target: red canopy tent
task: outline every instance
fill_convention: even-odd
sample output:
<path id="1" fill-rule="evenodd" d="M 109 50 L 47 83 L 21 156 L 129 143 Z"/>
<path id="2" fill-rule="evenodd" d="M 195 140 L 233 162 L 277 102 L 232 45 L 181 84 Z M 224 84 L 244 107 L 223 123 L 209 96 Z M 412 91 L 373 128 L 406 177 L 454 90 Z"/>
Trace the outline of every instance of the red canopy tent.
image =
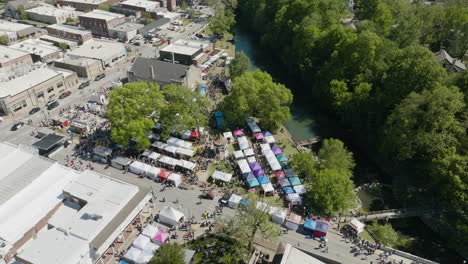
<path id="1" fill-rule="evenodd" d="M 199 138 L 199 132 L 195 130 L 193 130 L 190 135 L 190 138 Z"/>
<path id="2" fill-rule="evenodd" d="M 168 180 L 167 179 L 171 174 L 171 172 L 166 170 L 162 169 L 160 173 L 159 172 L 158 176 L 162 181 Z"/>
<path id="3" fill-rule="evenodd" d="M 280 171 L 278 172 L 274 172 L 275 177 L 279 180 L 280 179 L 285 178 L 286 176 L 284 172 L 285 171 Z"/>

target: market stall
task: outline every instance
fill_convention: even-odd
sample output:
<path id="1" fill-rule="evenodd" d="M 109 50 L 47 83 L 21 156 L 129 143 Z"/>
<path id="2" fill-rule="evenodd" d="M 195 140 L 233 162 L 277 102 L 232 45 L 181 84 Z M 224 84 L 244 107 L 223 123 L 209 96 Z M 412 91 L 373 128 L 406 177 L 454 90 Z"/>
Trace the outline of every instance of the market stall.
<path id="1" fill-rule="evenodd" d="M 303 228 L 304 226 L 304 230 L 309 231 L 315 231 L 316 225 L 316 221 L 309 219 L 305 219 L 305 222 Z"/>
<path id="2" fill-rule="evenodd" d="M 212 175 L 212 177 L 213 179 L 218 180 L 225 182 L 230 182 L 232 177 L 232 174 L 225 173 L 221 171 L 216 170 Z"/>
<path id="3" fill-rule="evenodd" d="M 287 200 L 294 205 L 301 205 L 302 203 L 302 198 L 298 195 L 300 194 L 294 193 L 291 193 L 287 194 Z M 288 187 L 286 188 L 290 188 L 292 187 Z"/>
<path id="4" fill-rule="evenodd" d="M 151 238 L 155 236 L 159 229 L 157 229 L 159 228 L 153 225 L 149 224 L 143 229 L 142 234 L 143 235 L 148 236 L 146 237 Z"/>
<path id="5" fill-rule="evenodd" d="M 233 208 L 233 209 L 237 208 L 241 201 L 242 201 L 242 197 L 238 195 L 234 194 L 232 194 L 228 202 L 228 207 Z"/>
<path id="6" fill-rule="evenodd" d="M 263 190 L 266 195 L 273 195 L 274 191 L 274 189 L 270 181 L 269 183 L 263 184 L 261 186 Z"/>
<path id="7" fill-rule="evenodd" d="M 271 150 L 271 148 L 269 144 L 267 143 L 263 143 L 265 144 L 260 144 L 260 147 L 262 151 L 263 154 L 265 152 L 263 151 L 270 150 Z"/>
<path id="8" fill-rule="evenodd" d="M 240 159 L 244 158 L 244 154 L 242 150 L 237 150 L 239 151 L 234 151 L 233 154 L 235 159 Z"/>
<path id="9" fill-rule="evenodd" d="M 329 223 L 325 221 L 322 221 L 318 220 L 317 222 L 316 220 L 316 225 L 314 234 L 315 236 L 320 238 L 321 237 L 325 237 L 327 234 L 329 227 Z"/>
<path id="10" fill-rule="evenodd" d="M 354 218 L 350 221 L 349 226 L 350 226 L 358 233 L 356 234 L 362 233 L 360 232 L 364 231 L 365 226 L 366 225 L 358 220 L 359 219 Z"/>
<path id="11" fill-rule="evenodd" d="M 157 159 L 162 155 L 156 152 L 152 152 L 148 157 L 149 160 L 152 161 L 157 161 Z"/>
<path id="12" fill-rule="evenodd" d="M 192 147 L 192 143 L 184 140 L 172 137 L 171 137 L 165 142 L 169 145 L 176 146 L 176 147 L 180 147 L 188 149 L 191 149 Z"/>
<path id="13" fill-rule="evenodd" d="M 285 223 L 285 227 L 289 229 L 290 230 L 297 231 L 301 222 L 302 218 L 301 216 L 294 213 L 290 213 L 290 214 L 287 218 Z"/>
<path id="14" fill-rule="evenodd" d="M 248 125 L 252 132 L 253 133 L 257 133 L 261 132 L 261 131 L 260 127 L 256 124 L 258 123 L 252 122 L 248 122 Z"/>
<path id="15" fill-rule="evenodd" d="M 123 170 L 128 169 L 130 165 L 132 162 L 133 161 L 127 158 L 121 157 L 116 157 L 111 160 L 111 166 L 118 169 Z"/>
<path id="16" fill-rule="evenodd" d="M 158 215 L 159 217 L 159 222 L 164 223 L 170 225 L 176 225 L 184 218 L 184 214 L 181 212 L 169 206 L 165 206 L 159 213 Z"/>
<path id="17" fill-rule="evenodd" d="M 262 133 L 255 133 L 254 136 L 257 141 L 262 141 L 264 137 Z"/>
<path id="18" fill-rule="evenodd" d="M 250 178 L 246 180 L 247 184 L 248 184 L 249 188 L 254 188 L 259 186 L 260 185 L 257 179 L 255 178 Z"/>
<path id="19" fill-rule="evenodd" d="M 161 171 L 161 169 L 156 167 L 150 166 L 146 171 L 146 176 L 151 179 L 155 180 Z"/>
<path id="20" fill-rule="evenodd" d="M 304 186 L 302 185 L 297 185 L 293 187 L 294 191 L 298 194 L 301 195 L 306 193 L 306 190 Z"/>
<path id="21" fill-rule="evenodd" d="M 250 148 L 250 147 L 247 137 L 243 136 L 237 138 L 239 146 L 240 149 L 242 150 Z"/>
<path id="22" fill-rule="evenodd" d="M 245 136 L 244 135 L 243 129 L 238 129 L 234 131 L 234 136 L 239 137 Z"/>
<path id="23" fill-rule="evenodd" d="M 280 209 L 276 207 L 274 207 L 274 213 L 272 215 L 272 221 L 281 225 L 285 222 L 287 214 L 287 211 L 285 210 Z"/>
<path id="24" fill-rule="evenodd" d="M 141 254 L 142 250 L 138 249 L 134 247 L 132 247 L 125 253 L 124 258 L 124 259 L 131 262 L 132 263 L 136 263 L 138 260 L 139 255 Z"/>
<path id="25" fill-rule="evenodd" d="M 257 178 L 257 179 L 261 185 L 270 183 L 270 181 L 268 177 L 264 176 L 261 176 Z"/>
<path id="26" fill-rule="evenodd" d="M 151 239 L 152 242 L 158 244 L 156 245 L 161 245 L 167 242 L 167 241 L 169 237 L 169 233 L 163 230 L 159 230 L 155 236 Z"/>
<path id="27" fill-rule="evenodd" d="M 297 177 L 291 177 L 287 179 L 290 181 L 290 182 L 292 186 L 302 185 L 300 184 L 302 184 L 299 178 Z"/>
<path id="28" fill-rule="evenodd" d="M 144 235 L 140 234 L 134 241 L 132 244 L 132 246 L 138 249 L 143 250 L 147 247 L 147 245 L 151 243 L 150 238 Z"/>
<path id="29" fill-rule="evenodd" d="M 248 148 L 243 150 L 245 157 L 247 157 L 254 156 L 255 154 L 253 149 L 252 148 Z"/>
<path id="30" fill-rule="evenodd" d="M 237 163 L 242 174 L 251 172 L 251 170 L 249 166 L 249 165 L 245 159 L 240 159 L 242 160 L 238 160 Z"/>
<path id="31" fill-rule="evenodd" d="M 162 182 L 167 180 L 171 174 L 171 172 L 166 170 L 162 169 L 158 175 L 159 180 L 162 181 Z"/>
<path id="32" fill-rule="evenodd" d="M 129 171 L 135 174 L 140 175 L 144 172 L 145 164 L 139 161 L 133 161 L 130 165 L 129 169 L 131 170 Z"/>
<path id="33" fill-rule="evenodd" d="M 234 137 L 232 133 L 233 132 L 224 132 L 223 134 L 224 138 L 226 138 L 229 142 L 233 142 L 234 141 Z"/>
<path id="34" fill-rule="evenodd" d="M 178 162 L 177 166 L 183 169 L 191 172 L 194 171 L 197 165 L 198 164 L 185 160 L 178 160 Z"/>
<path id="35" fill-rule="evenodd" d="M 171 173 L 167 179 L 168 181 L 169 182 L 175 186 L 176 187 L 178 187 L 182 182 L 182 176 L 179 174 L 175 173 Z"/>
<path id="36" fill-rule="evenodd" d="M 112 155 L 112 149 L 102 146 L 98 146 L 93 149 L 93 160 L 106 164 L 109 162 Z"/>

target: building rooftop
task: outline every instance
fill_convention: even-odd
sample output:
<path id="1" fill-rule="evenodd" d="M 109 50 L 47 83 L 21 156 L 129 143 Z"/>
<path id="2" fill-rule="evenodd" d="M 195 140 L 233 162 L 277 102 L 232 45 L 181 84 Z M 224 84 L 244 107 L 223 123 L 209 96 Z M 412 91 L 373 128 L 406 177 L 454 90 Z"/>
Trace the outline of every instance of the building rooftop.
<path id="1" fill-rule="evenodd" d="M 12 22 L 4 20 L 0 20 L 0 31 L 14 32 L 22 30 L 33 27 L 34 26 L 17 23 Z"/>
<path id="2" fill-rule="evenodd" d="M 84 36 L 85 35 L 92 34 L 91 31 L 81 28 L 73 26 L 64 25 L 60 24 L 54 24 L 47 27 L 48 28 L 49 28 L 62 31 L 80 35 Z"/>
<path id="3" fill-rule="evenodd" d="M 44 65 L 32 65 L 34 66 L 23 69 L 22 68 L 22 72 L 12 74 L 3 76 L 0 80 L 0 98 L 4 97 L 13 96 L 50 79 L 59 75 L 62 75 L 63 73 L 53 69 L 48 68 Z"/>
<path id="4" fill-rule="evenodd" d="M 64 6 L 59 8 L 49 5 L 42 5 L 44 6 L 40 6 L 29 9 L 25 12 L 30 13 L 32 13 L 57 17 L 58 16 L 67 16 L 67 17 L 75 13 L 75 8 L 67 6 Z"/>
<path id="5" fill-rule="evenodd" d="M 162 51 L 180 54 L 187 55 L 191 56 L 197 52 L 201 49 L 204 49 L 209 46 L 209 43 L 189 40 L 184 40 L 180 39 L 160 50 Z"/>
<path id="6" fill-rule="evenodd" d="M 122 31 L 127 32 L 135 30 L 137 30 L 144 27 L 144 25 L 142 24 L 127 22 L 122 24 L 121 24 L 114 27 L 109 28 L 109 29 L 117 31 Z"/>
<path id="7" fill-rule="evenodd" d="M 13 49 L 6 46 L 1 45 L 0 48 L 0 63 L 4 63 L 21 57 L 30 54 L 19 50 L 17 50 Z"/>
<path id="8" fill-rule="evenodd" d="M 71 181 L 76 174 L 74 170 L 60 165 L 51 160 L 40 156 L 31 148 L 21 147 L 7 143 L 0 143 L 0 180 L 0 240 L 12 244 L 19 240 L 30 229 L 37 224 L 39 220 L 46 216 L 50 211 L 62 201 L 63 197 L 61 195 L 63 187 Z"/>
<path id="9" fill-rule="evenodd" d="M 307 254 L 304 252 L 294 247 L 290 244 L 288 243 L 285 248 L 282 259 L 280 263 L 281 264 L 294 264 L 298 263 L 305 264 L 325 264 L 325 262 L 323 262 L 312 256 Z"/>
<path id="10" fill-rule="evenodd" d="M 144 26 L 143 28 L 139 29 L 139 33 L 143 34 L 147 35 L 146 34 L 151 32 L 155 29 L 157 29 L 164 25 L 165 25 L 170 22 L 170 19 L 166 18 L 160 18 L 154 22 Z"/>
<path id="11" fill-rule="evenodd" d="M 58 209 L 48 222 L 53 228 L 39 233 L 37 239 L 29 242 L 24 246 L 23 251 L 19 255 L 20 258 L 31 263 L 47 263 L 54 264 L 81 263 L 81 258 L 89 258 L 90 252 L 89 245 L 132 199 L 139 191 L 138 187 L 103 175 L 95 172 L 87 170 L 77 177 L 63 189 L 65 196 L 75 197 L 87 202 L 82 208 L 77 208 L 77 204 L 66 203 Z"/>
<path id="12" fill-rule="evenodd" d="M 11 45 L 10 47 L 14 49 L 22 51 L 42 57 L 44 57 L 55 53 L 60 52 L 60 49 L 57 47 L 48 42 L 36 39 L 28 39 L 21 42 Z"/>
<path id="13" fill-rule="evenodd" d="M 91 65 L 95 63 L 100 63 L 100 61 L 96 59 L 78 56 L 71 55 L 67 54 L 64 58 L 61 58 L 55 61 L 77 66 L 82 66 Z"/>
<path id="14" fill-rule="evenodd" d="M 92 4 L 97 5 L 105 3 L 105 2 L 109 0 L 63 0 L 63 2 L 70 2 L 77 3 Z M 63 4 L 66 5 L 66 3 Z"/>
<path id="15" fill-rule="evenodd" d="M 96 9 L 92 11 L 81 15 L 78 17 L 83 17 L 97 19 L 108 21 L 110 21 L 114 19 L 122 18 L 126 17 L 124 15 L 110 12 L 102 10 Z"/>
<path id="16" fill-rule="evenodd" d="M 42 35 L 44 36 L 40 36 L 39 39 L 47 42 L 54 43 L 61 43 L 61 42 L 65 43 L 70 47 L 72 48 L 78 46 L 78 42 L 73 40 L 68 39 L 59 37 L 54 35 Z"/>
<path id="17" fill-rule="evenodd" d="M 90 58 L 98 59 L 102 60 L 114 56 L 114 55 L 122 53 L 123 50 L 125 50 L 125 46 L 121 43 L 112 41 L 99 40 L 91 39 L 79 47 L 73 50 L 68 52 L 68 55 L 78 56 Z"/>
<path id="18" fill-rule="evenodd" d="M 184 79 L 187 71 L 190 67 L 186 65 L 172 63 L 149 58 L 138 57 L 132 66 L 131 70 L 137 78 L 148 80 L 152 79 L 150 67 L 153 67 L 154 80 L 159 81 L 166 82 L 170 82 L 173 80 L 180 81 Z"/>
<path id="19" fill-rule="evenodd" d="M 156 11 L 156 9 L 160 6 L 159 2 L 143 0 L 128 0 L 120 3 L 123 5 L 132 6 L 136 7 L 145 8 L 146 11 Z"/>

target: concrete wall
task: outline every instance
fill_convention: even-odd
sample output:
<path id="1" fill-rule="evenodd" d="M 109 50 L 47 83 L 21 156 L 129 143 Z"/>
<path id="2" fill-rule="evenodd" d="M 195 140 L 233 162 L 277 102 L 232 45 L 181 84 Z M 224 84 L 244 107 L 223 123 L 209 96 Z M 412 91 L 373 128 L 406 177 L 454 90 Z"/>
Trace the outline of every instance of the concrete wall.
<path id="1" fill-rule="evenodd" d="M 11 70 L 25 67 L 33 64 L 32 58 L 30 54 L 26 54 L 26 55 L 14 59 L 4 63 L 0 65 L 0 68 L 3 70 Z"/>
<path id="2" fill-rule="evenodd" d="M 65 63 L 67 62 L 56 61 L 54 62 L 54 66 L 60 68 L 70 70 L 76 72 L 79 77 L 85 77 L 83 78 L 93 79 L 98 75 L 104 72 L 104 70 L 101 61 L 97 60 L 93 60 L 90 62 L 83 66 L 76 65 Z"/>
<path id="3" fill-rule="evenodd" d="M 58 30 L 53 28 L 47 28 L 48 33 L 51 35 L 53 35 L 61 37 L 66 39 L 77 40 L 80 45 L 89 40 L 92 39 L 92 35 L 90 31 L 89 33 L 84 35 L 78 34 L 76 34 L 72 32 L 62 30 Z"/>

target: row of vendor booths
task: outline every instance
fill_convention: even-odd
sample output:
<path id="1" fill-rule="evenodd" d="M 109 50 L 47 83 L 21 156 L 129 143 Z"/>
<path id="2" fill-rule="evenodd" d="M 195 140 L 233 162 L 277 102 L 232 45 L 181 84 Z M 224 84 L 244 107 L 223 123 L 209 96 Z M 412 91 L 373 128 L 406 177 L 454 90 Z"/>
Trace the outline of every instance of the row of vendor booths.
<path id="1" fill-rule="evenodd" d="M 169 237 L 169 233 L 161 229 L 156 226 L 149 224 L 144 228 L 142 232 L 134 241 L 129 249 L 126 253 L 123 258 L 131 263 L 138 264 L 145 264 L 149 262 L 154 255 L 154 251 L 158 249 L 161 245 L 168 242 Z M 184 219 L 184 214 L 181 212 L 169 206 L 165 206 L 158 214 L 160 224 L 161 223 L 166 224 L 172 226 L 177 224 Z M 189 259 L 193 256 L 193 252 L 189 252 L 190 257 Z"/>
<path id="2" fill-rule="evenodd" d="M 170 171 L 156 167 L 150 165 L 139 161 L 135 161 L 130 164 L 129 169 L 132 173 L 155 180 L 162 182 L 168 181 L 176 187 L 178 187 L 182 182 L 182 177 L 180 174 L 174 173 Z"/>

